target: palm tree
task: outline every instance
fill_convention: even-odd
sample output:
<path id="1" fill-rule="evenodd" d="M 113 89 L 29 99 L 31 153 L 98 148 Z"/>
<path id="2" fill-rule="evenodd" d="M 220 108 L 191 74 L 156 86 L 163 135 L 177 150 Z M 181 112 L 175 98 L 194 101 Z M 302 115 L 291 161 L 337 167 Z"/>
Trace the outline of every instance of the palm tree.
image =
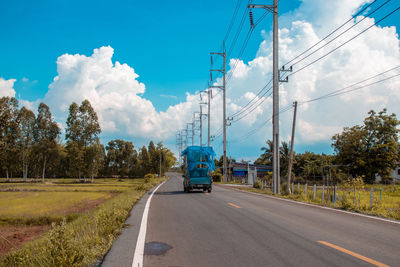
<path id="1" fill-rule="evenodd" d="M 264 151 L 255 163 L 261 164 L 270 165 L 272 164 L 273 148 L 273 141 L 271 140 L 267 140 L 266 142 L 267 146 L 261 148 L 261 151 Z"/>
<path id="2" fill-rule="evenodd" d="M 280 149 L 280 164 L 281 174 L 282 176 L 286 176 L 287 174 L 289 162 L 290 154 L 290 148 L 288 143 L 284 141 L 282 141 Z"/>

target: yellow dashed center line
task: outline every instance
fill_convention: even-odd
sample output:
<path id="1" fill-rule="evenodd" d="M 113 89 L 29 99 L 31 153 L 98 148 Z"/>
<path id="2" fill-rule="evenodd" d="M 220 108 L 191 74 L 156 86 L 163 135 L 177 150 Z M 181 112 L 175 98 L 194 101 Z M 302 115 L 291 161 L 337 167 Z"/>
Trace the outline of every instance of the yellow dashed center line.
<path id="1" fill-rule="evenodd" d="M 323 241 L 317 241 L 322 244 L 330 247 L 340 251 L 347 254 L 364 261 L 376 266 L 383 267 L 389 267 L 389 265 L 387 265 L 369 258 L 354 252 L 348 250 L 333 244 Z"/>
<path id="2" fill-rule="evenodd" d="M 232 203 L 229 203 L 227 204 L 237 208 L 242 208 Z"/>

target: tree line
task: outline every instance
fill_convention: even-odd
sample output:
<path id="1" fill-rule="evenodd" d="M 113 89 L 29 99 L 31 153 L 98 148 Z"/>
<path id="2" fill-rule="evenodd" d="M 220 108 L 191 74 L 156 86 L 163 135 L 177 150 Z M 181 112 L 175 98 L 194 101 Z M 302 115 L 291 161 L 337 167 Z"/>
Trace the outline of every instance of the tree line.
<path id="1" fill-rule="evenodd" d="M 88 100 L 84 100 L 80 105 L 74 102 L 69 107 L 69 112 L 66 124 L 64 143 L 61 137 L 60 125 L 55 122 L 48 106 L 44 103 L 40 103 L 36 114 L 25 107 L 20 108 L 17 99 L 13 97 L 1 97 L 0 105 L 0 175 L 7 178 L 14 177 L 23 177 L 25 181 L 29 177 L 36 178 L 55 177 L 74 177 L 85 180 L 89 178 L 93 181 L 94 177 L 141 177 L 148 173 L 159 173 L 161 168 L 162 174 L 175 164 L 176 160 L 172 152 L 160 142 L 156 146 L 152 140 L 147 147 L 143 146 L 137 151 L 132 142 L 119 139 L 109 141 L 106 146 L 101 144 L 99 136 L 101 129 L 96 113 Z"/>
<path id="2" fill-rule="evenodd" d="M 374 183 L 378 174 L 384 183 L 392 181 L 391 172 L 399 165 L 400 159 L 400 154 L 399 131 L 398 127 L 400 123 L 395 114 L 387 114 L 387 110 L 384 109 L 378 113 L 372 110 L 368 114 L 369 116 L 365 118 L 363 124 L 344 128 L 342 133 L 335 134 L 332 138 L 332 147 L 334 151 L 334 155 L 318 154 L 312 152 L 298 153 L 294 153 L 293 167 L 292 171 L 296 181 L 311 181 L 321 183 L 336 183 L 341 181 L 350 177 L 361 177 L 365 183 Z M 280 148 L 280 168 L 282 177 L 287 177 L 289 159 L 290 145 L 286 142 L 282 142 Z M 272 165 L 272 151 L 273 145 L 271 140 L 268 140 L 266 146 L 261 148 L 263 152 L 255 162 L 257 164 Z"/>

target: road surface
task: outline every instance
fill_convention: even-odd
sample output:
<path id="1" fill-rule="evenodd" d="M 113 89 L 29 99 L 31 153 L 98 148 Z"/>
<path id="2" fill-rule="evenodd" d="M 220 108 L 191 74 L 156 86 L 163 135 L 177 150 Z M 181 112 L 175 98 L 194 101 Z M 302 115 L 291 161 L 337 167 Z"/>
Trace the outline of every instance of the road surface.
<path id="1" fill-rule="evenodd" d="M 182 178 L 177 173 L 168 173 L 170 178 L 154 193 L 149 209 L 143 262 L 143 266 L 375 266 L 400 266 L 400 224 L 392 223 L 355 215 L 299 204 L 214 186 L 212 193 L 195 192 L 183 193 Z M 123 242 L 116 242 L 104 262 L 103 266 L 131 266 L 136 243 L 139 225 L 136 224 L 134 233 L 129 236 L 122 234 Z"/>

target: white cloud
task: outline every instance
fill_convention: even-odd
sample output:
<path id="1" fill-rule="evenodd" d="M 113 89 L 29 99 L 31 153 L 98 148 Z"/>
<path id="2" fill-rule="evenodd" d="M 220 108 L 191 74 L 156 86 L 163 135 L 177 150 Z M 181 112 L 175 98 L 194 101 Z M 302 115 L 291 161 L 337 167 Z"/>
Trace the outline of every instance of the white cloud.
<path id="1" fill-rule="evenodd" d="M 164 98 L 168 98 L 177 99 L 177 96 L 173 95 L 169 95 L 161 94 L 160 97 Z"/>
<path id="2" fill-rule="evenodd" d="M 16 93 L 13 87 L 16 80 L 17 79 L 13 79 L 5 80 L 4 78 L 0 77 L 0 97 L 6 96 L 15 97 L 15 93 Z"/>
<path id="3" fill-rule="evenodd" d="M 159 138 L 168 138 L 188 120 L 191 115 L 191 107 L 196 97 L 188 94 L 185 102 L 171 107 L 165 112 L 157 112 L 152 103 L 141 96 L 145 91 L 145 85 L 137 80 L 138 76 L 130 66 L 117 62 L 113 63 L 112 58 L 114 50 L 110 46 L 95 49 L 91 56 L 64 54 L 57 59 L 57 68 L 58 74 L 50 85 L 44 101 L 49 104 L 58 121 L 65 121 L 68 114 L 68 107 L 73 102 L 79 103 L 85 99 L 89 100 L 97 112 L 101 126 L 104 132 L 113 133 L 117 135 L 128 135 L 134 137 Z"/>

